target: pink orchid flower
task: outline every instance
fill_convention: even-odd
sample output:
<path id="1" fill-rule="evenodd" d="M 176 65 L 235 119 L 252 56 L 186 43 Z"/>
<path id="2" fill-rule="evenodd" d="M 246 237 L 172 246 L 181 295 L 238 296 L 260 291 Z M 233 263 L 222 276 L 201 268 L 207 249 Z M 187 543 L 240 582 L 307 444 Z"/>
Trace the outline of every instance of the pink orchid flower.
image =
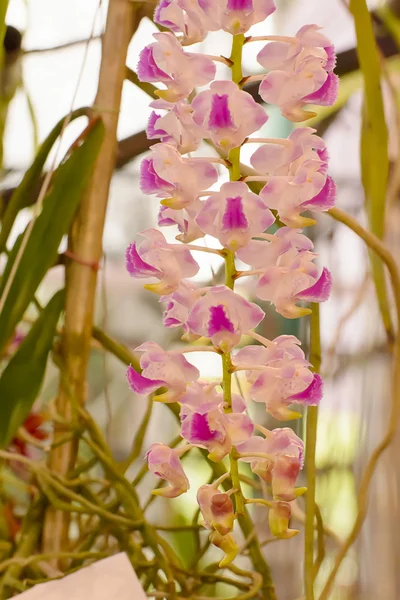
<path id="1" fill-rule="evenodd" d="M 154 108 L 166 111 L 168 112 L 162 116 L 153 110 L 150 116 L 146 132 L 148 139 L 160 139 L 162 143 L 167 143 L 174 146 L 182 155 L 195 150 L 199 147 L 202 140 L 202 129 L 193 121 L 193 108 L 189 103 L 181 101 L 176 103 L 170 103 L 160 99 L 149 104 Z"/>
<path id="2" fill-rule="evenodd" d="M 206 85 L 214 79 L 216 72 L 214 62 L 209 58 L 200 54 L 190 53 L 185 53 L 177 38 L 171 32 L 160 32 L 152 35 L 157 41 L 145 47 L 141 52 L 136 72 L 141 82 L 163 82 L 168 89 L 156 91 L 159 97 L 170 102 L 176 102 L 184 99 L 190 95 L 196 86 Z"/>
<path id="3" fill-rule="evenodd" d="M 267 437 L 254 436 L 237 447 L 237 452 L 249 455 L 239 460 L 249 463 L 253 472 L 272 486 L 272 494 L 274 499 L 290 502 L 299 495 L 295 488 L 297 478 L 304 462 L 304 442 L 289 428 L 278 428 L 270 431 L 260 428 Z M 259 456 L 251 457 L 252 452 L 258 455 L 263 454 L 265 458 Z M 300 492 L 305 491 L 300 487 Z"/>
<path id="4" fill-rule="evenodd" d="M 154 22 L 173 31 L 173 32 L 182 34 L 180 41 L 182 45 L 190 45 L 204 40 L 207 36 L 208 32 L 217 29 L 214 20 L 210 19 L 202 9 L 198 0 L 161 0 L 156 9 L 154 16 Z"/>
<path id="5" fill-rule="evenodd" d="M 328 156 L 325 141 L 315 134 L 316 130 L 309 127 L 299 127 L 292 132 L 287 139 L 273 139 L 261 145 L 253 154 L 250 159 L 253 168 L 259 173 L 280 176 L 287 176 L 295 174 L 299 164 L 307 160 L 321 160 L 321 169 L 327 169 L 328 161 Z"/>
<path id="6" fill-rule="evenodd" d="M 162 204 L 171 208 L 178 209 L 184 208 L 195 202 L 200 192 L 212 186 L 218 180 L 218 173 L 214 166 L 205 159 L 198 159 L 183 158 L 173 145 L 160 143 L 151 147 L 151 157 L 143 160 L 141 166 L 140 185 L 144 194 L 156 194 L 159 198 L 163 198 Z"/>
<path id="7" fill-rule="evenodd" d="M 210 485 L 203 485 L 198 489 L 197 500 L 201 513 L 204 519 L 204 526 L 209 529 L 214 529 L 223 536 L 228 534 L 233 530 L 234 522 L 234 512 L 232 500 L 228 494 L 218 491 L 218 482 Z"/>
<path id="8" fill-rule="evenodd" d="M 233 359 L 233 363 L 237 368 L 246 370 L 246 379 L 251 384 L 250 395 L 254 401 L 264 403 L 267 411 L 278 420 L 289 420 L 299 418 L 302 414 L 289 410 L 289 405 L 294 403 L 309 405 L 318 405 L 322 397 L 322 380 L 318 374 L 312 374 L 309 369 L 310 363 L 304 358 L 304 354 L 298 346 L 300 342 L 295 338 L 287 340 L 285 336 L 281 336 L 274 341 L 270 342 L 271 346 L 266 348 L 258 345 L 248 346 L 239 351 Z"/>
<path id="9" fill-rule="evenodd" d="M 271 302 L 278 313 L 287 318 L 297 318 L 311 313 L 310 309 L 297 306 L 297 302 L 301 301 L 316 302 L 325 302 L 329 297 L 332 285 L 330 272 L 325 267 L 319 275 L 319 268 L 312 262 L 317 255 L 307 250 L 312 247 L 311 241 L 296 230 L 282 228 L 275 234 L 269 237 L 270 243 L 254 240 L 250 242 L 248 246 L 238 252 L 238 256 L 242 261 L 255 267 L 258 277 L 256 288 L 256 294 L 258 298 Z"/>
<path id="10" fill-rule="evenodd" d="M 251 163 L 258 173 L 269 174 L 268 182 L 260 192 L 260 196 L 267 206 L 278 211 L 280 220 L 290 227 L 304 227 L 314 224 L 316 220 L 300 216 L 301 213 L 310 210 L 318 212 L 326 211 L 333 207 L 336 199 L 336 187 L 332 179 L 327 176 L 327 153 L 326 148 L 321 138 L 312 134 L 313 130 L 309 128 L 301 128 L 293 133 L 283 144 L 265 144 L 256 150 L 251 159 Z"/>
<path id="11" fill-rule="evenodd" d="M 183 438 L 192 444 L 208 450 L 210 459 L 216 462 L 220 461 L 229 454 L 233 446 L 248 439 L 254 431 L 254 426 L 250 418 L 242 412 L 235 412 L 225 413 L 223 396 L 217 393 L 211 384 L 197 384 L 189 386 L 186 394 L 180 399 L 181 407 L 181 434 Z M 240 411 L 244 408 L 242 403 L 232 405 L 233 412 L 237 407 Z"/>
<path id="12" fill-rule="evenodd" d="M 177 244 L 168 244 L 165 238 L 161 232 L 155 229 L 150 229 L 140 232 L 139 234 L 146 239 L 138 245 L 134 243 L 129 246 L 126 253 L 126 262 L 127 270 L 133 278 L 155 278 L 159 280 L 159 283 L 151 284 L 147 284 L 143 287 L 160 295 L 171 293 L 179 288 L 182 279 L 186 277 L 192 277 L 198 272 L 199 266 L 192 256 L 188 248 L 183 245 Z"/>
<path id="13" fill-rule="evenodd" d="M 311 309 L 298 306 L 296 302 L 303 301 L 320 303 L 326 301 L 330 296 L 332 281 L 330 272 L 325 267 L 320 274 L 319 269 L 313 262 L 316 255 L 306 251 L 298 251 L 294 249 L 280 256 L 276 266 L 266 269 L 259 278 L 256 287 L 256 294 L 258 298 L 272 303 L 278 313 L 287 318 L 292 319 L 301 317 L 311 313 Z"/>
<path id="14" fill-rule="evenodd" d="M 171 294 L 163 296 L 159 300 L 166 305 L 163 315 L 163 323 L 165 327 L 174 328 L 179 326 L 183 327 L 186 334 L 189 334 L 189 330 L 186 323 L 189 314 L 193 307 L 201 296 L 202 292 L 193 282 L 183 280 L 177 290 Z M 194 341 L 200 337 L 193 334 L 189 336 L 189 341 Z"/>
<path id="15" fill-rule="evenodd" d="M 314 245 L 311 240 L 302 233 L 300 229 L 295 229 L 283 227 L 277 230 L 275 234 L 265 236 L 267 240 L 251 240 L 247 246 L 239 250 L 237 254 L 239 259 L 245 263 L 257 269 L 261 270 L 265 268 L 275 266 L 279 260 L 280 256 L 284 254 L 293 248 L 299 251 L 312 250 Z"/>
<path id="16" fill-rule="evenodd" d="M 197 224 L 203 232 L 217 238 L 224 247 L 234 252 L 248 244 L 251 238 L 263 232 L 274 223 L 275 219 L 272 213 L 258 196 L 250 191 L 244 182 L 230 182 L 222 185 L 220 192 L 214 193 L 203 203 L 196 219 Z"/>
<path id="17" fill-rule="evenodd" d="M 335 205 L 336 195 L 336 187 L 332 178 L 326 176 L 323 164 L 318 160 L 306 160 L 298 168 L 294 176 L 272 176 L 261 191 L 260 196 L 266 206 L 277 211 L 280 220 L 288 226 L 296 228 L 309 226 L 315 224 L 315 219 L 301 216 L 303 212 L 310 210 L 317 212 L 327 211 Z"/>
<path id="18" fill-rule="evenodd" d="M 163 496 L 169 498 L 175 498 L 188 491 L 190 487 L 188 479 L 184 471 L 179 458 L 182 453 L 182 449 L 172 449 L 161 443 L 153 443 L 150 447 L 146 455 L 147 462 L 150 472 L 162 479 L 166 480 L 170 485 L 153 491 L 153 494 Z"/>
<path id="19" fill-rule="evenodd" d="M 269 72 L 262 81 L 259 91 L 264 101 L 279 106 L 283 115 L 290 120 L 297 122 L 304 121 L 316 114 L 305 110 L 304 106 L 310 104 L 330 106 L 336 101 L 338 88 L 338 78 L 333 72 L 336 60 L 334 49 L 329 40 L 319 32 L 319 27 L 315 25 L 308 25 L 301 28 L 293 38 L 286 38 L 268 43 L 260 52 L 257 57 L 258 62 Z"/>
<path id="20" fill-rule="evenodd" d="M 204 137 L 211 139 L 213 143 L 227 151 L 240 146 L 250 134 L 260 129 L 268 119 L 267 115 L 263 107 L 256 103 L 250 94 L 241 90 L 236 84 L 230 81 L 215 81 L 210 85 L 210 89 L 200 93 L 194 98 L 192 105 L 194 112 L 193 118 L 196 124 L 202 128 Z"/>
<path id="21" fill-rule="evenodd" d="M 224 30 L 234 35 L 247 32 L 252 25 L 263 21 L 275 11 L 276 7 L 273 0 L 198 0 L 199 4 L 208 17 L 213 19 L 216 23 L 215 28 Z"/>
<path id="22" fill-rule="evenodd" d="M 143 352 L 140 361 L 140 365 L 142 369 L 142 374 L 138 373 L 132 366 L 128 367 L 127 376 L 128 382 L 132 390 L 139 395 L 148 395 L 161 388 L 167 388 L 167 391 L 157 396 L 157 400 L 168 403 L 177 401 L 185 394 L 188 384 L 197 380 L 200 374 L 197 368 L 190 364 L 181 353 L 172 351 L 164 351 L 159 345 L 154 342 L 147 342 L 136 348 L 136 351 Z"/>
<path id="23" fill-rule="evenodd" d="M 196 303 L 189 314 L 186 324 L 191 333 L 209 338 L 213 344 L 223 352 L 228 352 L 240 341 L 241 335 L 256 327 L 266 315 L 257 305 L 249 302 L 225 286 L 214 286 L 201 298 Z"/>
<path id="24" fill-rule="evenodd" d="M 158 226 L 177 226 L 179 233 L 176 237 L 176 239 L 184 243 L 189 243 L 197 239 L 204 237 L 204 233 L 196 223 L 195 218 L 203 203 L 198 198 L 185 208 L 179 210 L 167 207 L 168 206 L 161 206 L 158 215 Z"/>

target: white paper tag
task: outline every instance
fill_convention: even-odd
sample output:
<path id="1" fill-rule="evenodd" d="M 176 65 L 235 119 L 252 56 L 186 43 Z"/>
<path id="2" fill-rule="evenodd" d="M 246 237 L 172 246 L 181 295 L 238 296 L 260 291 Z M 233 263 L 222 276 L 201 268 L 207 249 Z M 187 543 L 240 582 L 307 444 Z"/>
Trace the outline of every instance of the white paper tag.
<path id="1" fill-rule="evenodd" d="M 30 590 L 13 598 L 20 600 L 147 600 L 146 596 L 126 554 L 120 553 L 95 563 L 61 579 L 37 585 Z"/>

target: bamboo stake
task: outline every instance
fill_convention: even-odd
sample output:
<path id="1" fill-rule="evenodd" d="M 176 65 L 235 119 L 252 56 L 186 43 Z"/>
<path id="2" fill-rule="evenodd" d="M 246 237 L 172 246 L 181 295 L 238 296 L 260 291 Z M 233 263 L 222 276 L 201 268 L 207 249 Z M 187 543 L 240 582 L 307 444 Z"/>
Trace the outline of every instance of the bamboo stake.
<path id="1" fill-rule="evenodd" d="M 64 364 L 64 372 L 61 377 L 57 406 L 59 413 L 69 421 L 77 417 L 77 412 L 74 408 L 74 403 L 84 405 L 86 393 L 86 372 L 89 355 L 97 277 L 96 267 L 102 256 L 102 240 L 110 183 L 115 163 L 117 148 L 117 129 L 123 84 L 126 73 L 125 65 L 128 45 L 141 17 L 141 4 L 123 0 L 110 0 L 102 49 L 102 57 L 94 112 L 102 117 L 105 127 L 105 137 L 95 167 L 92 179 L 73 224 L 69 238 L 69 252 L 74 258 L 69 262 L 66 272 L 66 311 L 61 353 Z M 43 552 L 59 552 L 68 549 L 69 514 L 49 508 L 45 518 L 43 537 Z M 50 468 L 57 473 L 65 475 L 74 467 L 77 451 L 77 442 L 68 442 L 54 449 L 50 456 Z"/>

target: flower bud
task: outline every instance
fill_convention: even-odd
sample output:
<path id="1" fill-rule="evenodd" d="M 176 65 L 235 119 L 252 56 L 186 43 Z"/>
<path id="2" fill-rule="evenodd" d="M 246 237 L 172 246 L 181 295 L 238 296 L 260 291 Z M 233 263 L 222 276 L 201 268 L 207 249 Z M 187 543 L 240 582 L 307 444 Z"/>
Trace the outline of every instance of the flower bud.
<path id="1" fill-rule="evenodd" d="M 291 508 L 289 503 L 280 501 L 274 503 L 273 507 L 269 511 L 269 524 L 272 535 L 279 538 L 288 539 L 298 534 L 300 530 L 289 529 L 289 522 L 291 515 Z"/>
<path id="2" fill-rule="evenodd" d="M 212 544 L 221 549 L 225 554 L 224 558 L 220 562 L 218 566 L 222 568 L 232 563 L 236 557 L 238 553 L 239 549 L 237 544 L 232 534 L 222 535 L 218 531 L 214 531 L 210 534 L 209 538 Z"/>
<path id="3" fill-rule="evenodd" d="M 223 536 L 232 531 L 234 522 L 234 513 L 232 500 L 228 494 L 220 492 L 214 485 L 204 485 L 199 488 L 197 495 L 197 500 L 203 517 L 205 521 L 205 526 L 210 529 L 214 529 Z"/>
<path id="4" fill-rule="evenodd" d="M 154 495 L 158 495 L 170 498 L 175 498 L 186 492 L 190 487 L 189 482 L 183 470 L 179 457 L 183 449 L 172 449 L 161 443 L 156 443 L 151 445 L 146 455 L 149 469 L 152 473 L 165 480 L 170 484 L 166 487 L 152 491 Z"/>

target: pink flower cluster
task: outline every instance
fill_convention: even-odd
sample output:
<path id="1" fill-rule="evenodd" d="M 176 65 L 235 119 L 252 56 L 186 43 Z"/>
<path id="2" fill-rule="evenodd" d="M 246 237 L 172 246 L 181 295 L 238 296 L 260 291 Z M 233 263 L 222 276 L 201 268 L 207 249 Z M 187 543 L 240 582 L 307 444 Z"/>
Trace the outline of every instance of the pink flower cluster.
<path id="1" fill-rule="evenodd" d="M 225 30 L 245 47 L 255 38 L 243 36 L 253 24 L 261 22 L 275 11 L 274 0 L 161 0 L 155 12 L 155 21 L 171 31 L 153 34 L 155 41 L 141 51 L 137 72 L 141 81 L 160 84 L 147 129 L 148 138 L 156 141 L 141 166 L 140 181 L 142 192 L 160 198 L 159 226 L 177 226 L 176 243 L 169 243 L 159 230 L 151 229 L 141 232 L 142 241 L 130 245 L 125 256 L 130 276 L 151 281 L 144 286 L 159 295 L 165 306 L 163 321 L 166 328 L 181 328 L 186 341 L 204 340 L 199 349 L 222 356 L 223 376 L 219 382 L 200 382 L 200 372 L 184 357 L 191 349 L 166 351 L 153 341 L 139 345 L 141 374 L 131 367 L 127 370 L 129 386 L 138 395 L 156 394 L 158 401 L 179 403 L 183 444 L 173 449 L 157 442 L 146 452 L 149 470 L 168 484 L 155 492 L 173 499 L 190 489 L 180 458 L 194 446 L 206 451 L 211 461 L 219 462 L 229 455 L 231 461 L 248 462 L 252 471 L 271 487 L 269 522 L 272 533 L 279 537 L 290 537 L 298 532 L 289 528 L 290 504 L 305 488 L 296 488 L 296 481 L 303 464 L 303 442 L 289 427 L 270 431 L 252 422 L 243 398 L 230 392 L 231 373 L 243 371 L 252 401 L 264 404 L 267 412 L 282 422 L 302 416 L 289 408 L 291 404 L 317 405 L 322 397 L 322 379 L 312 372 L 298 341 L 294 336 L 280 336 L 270 341 L 253 332 L 266 315 L 262 309 L 233 290 L 235 279 L 254 277 L 256 297 L 273 305 L 278 313 L 291 320 L 312 312 L 304 303 L 326 301 L 331 291 L 330 271 L 316 267 L 312 243 L 300 229 L 316 222 L 305 213 L 326 211 L 334 205 L 336 191 L 334 181 L 327 175 L 328 157 L 324 141 L 309 127 L 297 127 L 287 139 L 256 138 L 258 145 L 250 160 L 252 169 L 247 168 L 246 176 L 232 176 L 241 148 L 269 119 L 265 111 L 242 87 L 250 79 L 260 79 L 260 95 L 266 102 L 277 105 L 287 119 L 299 123 L 314 114 L 304 109 L 309 105 L 330 105 L 336 100 L 335 49 L 314 24 L 304 27 L 293 37 L 269 36 L 257 59 L 266 72 L 261 76 L 246 76 L 241 80 L 216 81 L 215 57 L 189 52 L 184 47 L 204 39 L 209 31 Z M 227 476 L 200 488 L 196 497 L 212 542 L 226 554 L 221 564 L 228 564 L 238 552 L 233 533 L 238 489 L 227 485 Z M 191 242 L 211 235 L 221 246 L 213 251 L 226 261 L 227 284 L 200 288 L 191 281 L 200 268 L 192 254 L 204 248 Z M 203 139 L 209 141 L 221 158 L 208 159 L 187 154 L 198 149 Z M 220 176 L 217 167 L 230 169 L 230 181 L 213 190 Z M 246 335 L 259 342 L 237 350 Z M 263 186 L 257 195 L 251 184 L 259 182 Z M 247 270 L 237 271 L 238 260 L 248 266 Z M 222 60 L 229 66 L 236 57 Z M 196 87 L 208 87 L 196 93 Z"/>

